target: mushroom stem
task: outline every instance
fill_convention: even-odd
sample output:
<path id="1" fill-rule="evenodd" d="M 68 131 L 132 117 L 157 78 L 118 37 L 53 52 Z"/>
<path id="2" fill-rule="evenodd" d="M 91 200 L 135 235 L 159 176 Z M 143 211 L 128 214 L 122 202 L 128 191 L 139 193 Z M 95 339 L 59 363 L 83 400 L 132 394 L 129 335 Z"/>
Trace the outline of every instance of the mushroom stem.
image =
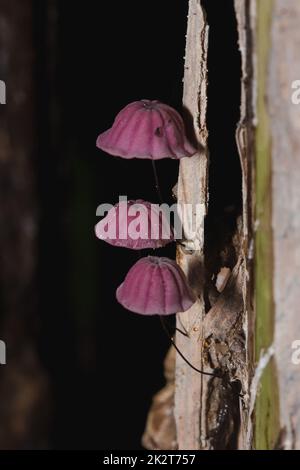
<path id="1" fill-rule="evenodd" d="M 152 161 L 153 175 L 154 173 L 155 186 L 159 200 L 160 204 L 163 204 L 163 200 L 161 191 L 159 183 L 158 172 L 157 174 L 156 164 L 154 159 L 150 160 Z"/>
<path id="2" fill-rule="evenodd" d="M 163 328 L 171 343 L 177 352 L 181 357 L 192 369 L 201 374 L 209 376 L 223 380 L 231 387 L 235 395 L 236 395 L 240 398 L 244 398 L 244 394 L 239 393 L 238 394 L 234 388 L 234 383 L 227 379 L 225 375 L 221 375 L 204 371 L 197 368 L 187 359 L 177 346 L 175 342 L 170 334 L 166 325 L 164 317 L 160 315 L 159 317 Z M 182 333 L 180 329 L 179 331 Z"/>
<path id="3" fill-rule="evenodd" d="M 214 373 L 206 372 L 197 368 L 192 364 L 189 361 L 183 354 L 179 349 L 176 344 L 169 332 L 167 327 L 166 326 L 164 317 L 160 315 L 159 317 L 163 328 L 170 341 L 177 352 L 181 357 L 192 369 L 201 374 L 210 376 L 222 379 L 224 379 L 224 377 L 220 375 L 218 375 Z"/>

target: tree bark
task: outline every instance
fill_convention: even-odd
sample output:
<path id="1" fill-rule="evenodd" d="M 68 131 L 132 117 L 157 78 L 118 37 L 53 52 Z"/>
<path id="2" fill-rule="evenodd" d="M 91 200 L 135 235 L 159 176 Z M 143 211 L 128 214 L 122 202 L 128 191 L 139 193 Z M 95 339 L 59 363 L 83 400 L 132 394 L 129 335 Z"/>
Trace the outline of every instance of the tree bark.
<path id="1" fill-rule="evenodd" d="M 300 246 L 299 223 L 300 195 L 300 161 L 299 154 L 300 142 L 299 123 L 300 111 L 298 106 L 292 102 L 292 83 L 300 77 L 299 51 L 300 45 L 300 3 L 296 0 L 270 0 L 266 2 L 257 2 L 257 88 L 258 92 L 257 109 L 257 187 L 257 252 L 256 315 L 257 319 L 256 338 L 256 350 L 258 355 L 261 349 L 271 348 L 272 359 L 262 375 L 261 388 L 257 401 L 256 414 L 256 448 L 271 448 L 275 446 L 286 449 L 300 448 L 300 400 L 299 396 L 300 378 L 299 365 L 292 363 L 293 342 L 300 338 L 299 304 L 300 300 Z M 264 277 L 264 285 L 258 282 Z"/>
<path id="2" fill-rule="evenodd" d="M 242 212 L 237 221 L 237 229 L 230 242 L 235 262 L 222 281 L 222 289 L 217 292 L 210 292 L 208 275 L 205 265 L 210 254 L 205 247 L 208 235 L 204 229 L 204 221 L 209 212 L 208 169 L 209 154 L 206 119 L 207 99 L 207 57 L 209 53 L 208 30 L 203 1 L 190 0 L 187 35 L 183 100 L 186 111 L 186 123 L 193 132 L 200 152 L 192 158 L 181 161 L 177 194 L 179 203 L 199 204 L 196 237 L 190 240 L 191 219 L 183 218 L 185 236 L 184 245 L 178 248 L 177 260 L 184 270 L 192 287 L 198 295 L 198 301 L 189 311 L 177 314 L 177 327 L 188 332 L 188 337 L 176 332 L 176 342 L 181 351 L 194 366 L 205 371 L 221 374 L 225 380 L 199 375 L 176 353 L 175 416 L 178 449 L 285 449 L 300 448 L 300 383 L 299 354 L 294 354 L 300 343 L 299 305 L 300 301 L 300 237 L 299 232 L 300 194 L 300 117 L 299 106 L 292 103 L 293 82 L 300 79 L 300 64 L 298 58 L 300 46 L 300 6 L 298 0 L 234 0 L 241 64 L 241 95 L 240 118 L 235 132 L 242 173 Z"/>
<path id="3" fill-rule="evenodd" d="M 204 229 L 204 219 L 209 208 L 208 179 L 208 158 L 206 116 L 206 92 L 207 84 L 206 71 L 208 27 L 205 18 L 205 12 L 200 1 L 190 1 L 190 10 L 188 24 L 184 86 L 184 104 L 193 118 L 194 131 L 199 143 L 205 150 L 202 154 L 186 160 L 180 164 L 178 191 L 178 202 L 193 204 L 200 218 L 195 242 L 197 246 L 187 246 L 193 250 L 193 255 L 179 248 L 178 253 L 178 262 L 183 268 L 193 288 L 198 294 L 199 301 L 187 312 L 178 314 L 178 326 L 188 331 L 188 338 L 177 333 L 176 339 L 180 349 L 194 366 L 219 377 L 204 376 L 194 371 L 177 355 L 176 375 L 175 411 L 179 449 L 214 449 L 246 447 L 246 430 L 249 424 L 248 415 L 248 391 L 249 377 L 248 338 L 247 334 L 251 284 L 251 275 L 248 260 L 248 252 L 250 243 L 251 207 L 249 167 L 245 141 L 249 134 L 247 124 L 249 117 L 248 97 L 245 92 L 243 81 L 241 116 L 237 131 L 237 136 L 242 167 L 243 187 L 243 216 L 237 223 L 237 232 L 231 243 L 236 255 L 235 264 L 224 288 L 210 303 L 210 308 L 206 309 L 204 300 L 206 296 L 211 297 L 205 264 L 204 243 L 206 235 Z M 244 25 L 238 29 L 241 34 L 246 22 L 244 9 L 239 5 L 239 19 Z M 247 37 L 240 37 L 240 47 L 247 50 Z M 191 229 L 184 220 L 184 232 L 188 234 Z M 244 70 L 249 66 L 245 55 L 243 66 Z M 243 395 L 241 399 L 239 389 Z"/>
<path id="4" fill-rule="evenodd" d="M 207 188 L 208 166 L 207 141 L 206 114 L 207 64 L 208 27 L 205 18 L 205 14 L 201 6 L 201 2 L 192 0 L 189 5 L 185 66 L 183 102 L 186 120 L 192 138 L 196 141 L 199 150 L 196 155 L 188 159 L 183 159 L 180 164 L 177 194 L 178 205 L 182 208 L 182 215 L 184 238 L 184 248 L 178 246 L 177 253 L 177 260 L 185 272 L 190 283 L 198 296 L 198 300 L 188 311 L 177 314 L 177 325 L 180 330 L 184 330 L 188 336 L 177 333 L 176 338 L 177 346 L 184 354 L 187 359 L 198 369 L 203 369 L 204 363 L 201 347 L 204 338 L 203 323 L 205 308 L 203 293 L 204 275 L 204 219 L 207 208 Z M 194 370 L 177 354 L 176 363 L 175 416 L 179 449 L 192 449 L 199 448 L 204 438 L 203 430 L 205 417 L 205 408 L 202 398 L 208 379 Z M 193 226 L 194 220 L 186 212 L 187 203 L 193 206 L 193 215 L 197 209 L 197 226 Z M 193 228 L 196 233 L 196 237 L 192 237 Z"/>

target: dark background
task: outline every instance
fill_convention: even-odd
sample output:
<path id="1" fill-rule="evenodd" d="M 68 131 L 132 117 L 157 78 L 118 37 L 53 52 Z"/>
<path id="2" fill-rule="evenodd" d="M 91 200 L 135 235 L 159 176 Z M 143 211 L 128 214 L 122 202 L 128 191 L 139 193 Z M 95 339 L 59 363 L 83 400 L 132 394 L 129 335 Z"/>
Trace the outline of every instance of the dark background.
<path id="1" fill-rule="evenodd" d="M 6 15 L 15 29 L 22 30 L 10 58 L 11 71 L 26 57 L 22 33 L 32 41 L 33 52 L 30 69 L 24 67 L 23 74 L 30 73 L 32 81 L 32 104 L 34 119 L 33 148 L 29 155 L 34 184 L 33 207 L 36 215 L 37 231 L 34 253 L 36 266 L 29 293 L 22 297 L 13 309 L 14 323 L 8 323 L 6 271 L 1 276 L 0 305 L 2 309 L 0 338 L 15 337 L 21 317 L 25 318 L 22 338 L 30 337 L 41 368 L 48 379 L 48 392 L 42 406 L 48 411 L 41 442 L 37 438 L 39 406 L 33 411 L 37 416 L 26 429 L 3 443 L 0 436 L 0 447 L 24 448 L 47 447 L 61 449 L 139 449 L 146 418 L 153 394 L 164 385 L 162 361 L 169 346 L 157 318 L 144 318 L 124 310 L 115 300 L 115 291 L 137 258 L 136 252 L 111 246 L 95 239 L 96 209 L 101 202 L 116 203 L 120 194 L 157 202 L 151 165 L 151 161 L 125 160 L 104 154 L 95 145 L 97 135 L 110 127 L 116 114 L 129 102 L 145 98 L 162 100 L 181 112 L 183 67 L 188 1 L 183 0 L 119 1 L 101 1 L 23 0 L 0 0 L 0 14 Z M 240 65 L 232 0 L 204 2 L 210 23 L 208 128 L 211 164 L 210 191 L 210 210 L 206 221 L 213 240 L 216 229 L 215 221 L 229 205 L 240 211 L 240 184 L 233 184 L 240 170 L 234 139 L 235 126 L 239 116 L 239 93 Z M 178 176 L 178 162 L 164 159 L 157 164 L 164 200 L 173 204 L 172 189 Z M 1 77 L 7 81 L 8 99 L 5 110 L 1 108 L 1 122 L 5 124 L 14 92 L 4 62 L 0 62 Z M 11 175 L 4 165 L 1 169 L 7 190 L 4 197 L 17 200 L 22 197 L 11 182 Z M 2 227 L 1 249 L 7 252 L 7 243 L 13 218 L 7 216 Z M 12 370 L 12 355 L 19 359 L 23 353 L 15 345 L 13 353 L 7 338 L 8 351 L 6 370 Z M 15 255 L 15 246 L 9 245 L 12 285 L 19 261 Z M 10 393 L 11 383 L 1 368 L 0 389 Z M 156 253 L 175 258 L 175 246 L 171 245 Z M 31 115 L 26 111 L 22 117 L 24 129 Z M 4 433 L 7 407 L 1 412 Z M 29 25 L 22 20 L 27 18 L 26 8 L 31 11 Z M 11 412 L 13 424 L 18 419 L 14 407 Z M 10 122 L 11 134 L 16 133 L 14 125 Z M 3 36 L 8 34 L 1 23 Z"/>
<path id="2" fill-rule="evenodd" d="M 115 300 L 115 291 L 130 267 L 137 259 L 136 252 L 112 247 L 94 238 L 95 210 L 101 202 L 116 203 L 120 194 L 157 202 L 150 161 L 128 161 L 106 155 L 95 147 L 96 135 L 110 127 L 117 112 L 129 102 L 144 98 L 161 100 L 179 109 L 182 97 L 183 63 L 187 8 L 187 2 L 160 1 L 142 2 L 61 2 L 57 3 L 56 42 L 52 58 L 55 62 L 49 75 L 49 38 L 43 1 L 36 4 L 36 35 L 38 39 L 37 82 L 41 120 L 40 125 L 39 178 L 42 213 L 40 237 L 41 248 L 39 270 L 41 312 L 43 316 L 40 352 L 54 382 L 55 408 L 52 441 L 54 447 L 87 448 L 138 449 L 152 395 L 164 384 L 162 363 L 168 344 L 157 318 L 140 317 L 123 309 Z M 171 190 L 177 180 L 178 162 L 167 160 L 157 163 L 165 200 L 172 201 Z M 175 257 L 175 246 L 162 251 L 165 255 Z"/>

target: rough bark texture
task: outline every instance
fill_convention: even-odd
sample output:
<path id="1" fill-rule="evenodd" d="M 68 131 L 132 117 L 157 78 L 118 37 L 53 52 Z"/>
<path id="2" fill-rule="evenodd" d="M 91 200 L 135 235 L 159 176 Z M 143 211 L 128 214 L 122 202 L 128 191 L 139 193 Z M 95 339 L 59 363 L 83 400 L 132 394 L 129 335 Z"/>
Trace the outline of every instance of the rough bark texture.
<path id="1" fill-rule="evenodd" d="M 37 210 L 35 200 L 35 176 L 33 170 L 33 157 L 35 148 L 34 105 L 34 70 L 32 1 L 23 0 L 15 9 L 14 2 L 2 0 L 0 7 L 0 77 L 6 82 L 7 90 L 6 104 L 0 107 L 1 124 L 0 131 L 0 173 L 1 177 L 0 192 L 0 248 L 1 256 L 0 271 L 1 293 L 1 321 L 0 338 L 7 343 L 7 365 L 1 366 L 0 389 L 1 400 L 0 409 L 0 445 L 1 449 L 39 448 L 45 445 L 44 427 L 47 409 L 47 378 L 39 362 L 35 348 L 34 336 L 36 321 L 36 277 L 37 221 Z"/>
<path id="2" fill-rule="evenodd" d="M 199 369 L 224 375 L 224 380 L 203 376 L 194 371 L 177 355 L 176 361 L 175 415 L 178 449 L 211 449 L 230 448 L 249 449 L 300 448 L 300 370 L 298 364 L 292 364 L 293 342 L 300 339 L 299 305 L 300 301 L 300 237 L 299 232 L 300 192 L 300 117 L 299 106 L 292 104 L 293 82 L 300 79 L 299 51 L 300 47 L 300 6 L 298 0 L 234 0 L 242 65 L 241 96 L 241 113 L 236 132 L 236 138 L 242 169 L 242 214 L 231 242 L 233 253 L 230 259 L 224 255 L 224 267 L 235 261 L 232 270 L 227 272 L 225 281 L 218 292 L 209 292 L 204 265 L 204 219 L 209 209 L 207 185 L 208 159 L 206 120 L 206 69 L 208 28 L 200 0 L 190 0 L 184 79 L 184 104 L 187 111 L 187 122 L 193 130 L 200 149 L 199 155 L 181 162 L 177 193 L 179 203 L 198 204 L 198 222 L 196 239 L 189 240 L 190 220 L 184 219 L 186 249 L 178 248 L 178 259 L 198 297 L 198 302 L 186 313 L 177 315 L 177 325 L 189 335 L 176 334 L 177 345 L 189 360 Z M 209 298 L 210 308 L 205 310 L 204 296 Z"/>
<path id="3" fill-rule="evenodd" d="M 206 62 L 208 33 L 208 28 L 200 0 L 191 0 L 189 4 L 188 25 L 187 32 L 183 103 L 186 113 L 186 121 L 190 126 L 200 150 L 196 155 L 189 159 L 182 160 L 180 166 L 177 194 L 178 198 L 178 204 L 193 204 L 193 215 L 197 209 L 197 217 L 196 238 L 190 238 L 193 221 L 187 218 L 183 223 L 186 249 L 178 248 L 177 260 L 186 273 L 188 279 L 198 296 L 198 301 L 186 312 L 177 314 L 177 327 L 187 332 L 188 336 L 177 333 L 176 338 L 177 345 L 191 363 L 199 369 L 203 369 L 204 363 L 202 352 L 203 338 L 203 320 L 205 313 L 205 306 L 203 294 L 204 278 L 204 221 L 207 205 L 207 177 L 208 157 L 207 152 L 202 150 L 206 147 L 207 138 L 206 117 L 206 100 L 207 78 Z M 179 449 L 197 449 L 203 445 L 206 410 L 202 399 L 204 395 L 203 388 L 207 386 L 208 378 L 191 369 L 181 357 L 177 355 L 176 366 L 175 415 L 178 445 Z"/>
<path id="4" fill-rule="evenodd" d="M 246 393 L 245 404 L 241 413 L 241 424 L 238 448 L 243 449 L 251 448 L 252 432 L 252 422 L 249 413 L 249 399 L 248 395 L 253 366 L 254 350 L 253 283 L 253 247 L 254 241 L 253 237 L 254 213 L 253 188 L 254 158 L 254 114 L 253 65 L 252 48 L 253 20 L 250 1 L 235 0 L 234 5 L 237 19 L 239 47 L 242 61 L 241 97 L 240 120 L 236 133 L 236 139 L 240 157 L 242 173 L 242 196 L 243 200 L 242 221 L 242 239 L 240 255 L 244 269 L 244 275 L 242 281 L 243 313 L 243 331 L 245 335 L 245 369 L 242 378 L 243 388 Z"/>
<path id="5" fill-rule="evenodd" d="M 257 449 L 296 448 L 300 447 L 299 380 L 299 366 L 292 364 L 292 342 L 300 337 L 298 313 L 299 297 L 299 229 L 298 216 L 300 201 L 299 123 L 299 109 L 291 100 L 293 81 L 300 77 L 298 54 L 300 45 L 299 27 L 300 7 L 298 0 L 250 0 L 249 5 L 250 51 L 255 72 L 247 90 L 248 95 L 253 90 L 253 102 L 255 134 L 255 185 L 252 192 L 255 196 L 255 294 L 254 355 L 255 363 L 249 393 L 249 425 L 247 443 Z M 248 330 L 251 335 L 253 330 L 251 321 Z M 255 432 L 252 436 L 252 420 Z"/>
<path id="6" fill-rule="evenodd" d="M 300 2 L 296 0 L 274 0 L 270 35 L 271 47 L 269 51 L 269 67 L 268 84 L 266 92 L 272 142 L 272 200 L 273 212 L 272 223 L 274 247 L 274 275 L 273 279 L 275 311 L 274 324 L 274 337 L 275 357 L 278 374 L 278 380 L 280 403 L 280 422 L 282 439 L 281 446 L 288 449 L 295 448 L 300 450 L 300 366 L 292 363 L 292 342 L 300 339 L 299 307 L 300 303 L 300 116 L 300 107 L 291 101 L 293 81 L 300 79 L 300 63 L 299 59 L 300 41 Z"/>
<path id="7" fill-rule="evenodd" d="M 210 449 L 247 448 L 247 429 L 249 428 L 248 403 L 249 374 L 251 370 L 248 350 L 252 343 L 248 336 L 248 316 L 251 309 L 251 295 L 252 281 L 250 252 L 251 248 L 252 207 L 251 194 L 251 174 L 252 97 L 246 90 L 246 86 L 251 77 L 251 66 L 249 58 L 249 21 L 248 2 L 236 2 L 236 11 L 239 29 L 239 43 L 243 59 L 243 71 L 241 117 L 237 131 L 237 141 L 241 160 L 243 183 L 243 217 L 237 221 L 237 230 L 230 243 L 230 254 L 222 254 L 224 266 L 234 265 L 224 289 L 213 296 L 209 289 L 209 279 L 203 279 L 204 218 L 206 214 L 208 197 L 207 184 L 207 172 L 208 150 L 200 155 L 201 169 L 201 176 L 196 172 L 195 161 L 190 160 L 183 162 L 180 168 L 178 191 L 178 201 L 188 203 L 202 202 L 203 208 L 197 234 L 198 250 L 191 255 L 180 249 L 178 260 L 185 270 L 192 285 L 199 295 L 199 302 L 189 311 L 178 315 L 178 325 L 189 333 L 189 337 L 183 337 L 177 333 L 177 342 L 181 350 L 196 367 L 223 376 L 223 379 L 204 376 L 190 369 L 179 357 L 177 363 L 175 405 L 178 444 L 180 449 Z M 194 118 L 194 130 L 200 144 L 206 147 L 207 131 L 205 122 L 206 118 L 206 65 L 207 43 L 202 40 L 208 33 L 200 2 L 190 2 L 190 10 L 187 40 L 186 69 L 184 80 L 184 103 Z M 205 294 L 210 298 L 210 308 L 206 313 L 203 299 Z M 201 13 L 193 14 L 197 6 Z M 195 61 L 195 50 L 199 49 Z M 243 400 L 239 395 L 239 390 L 243 395 Z"/>
<path id="8" fill-rule="evenodd" d="M 212 286 L 205 267 L 204 250 L 204 220 L 208 209 L 208 158 L 206 117 L 208 30 L 204 9 L 200 1 L 190 0 L 189 7 L 185 67 L 183 103 L 186 111 L 186 123 L 199 147 L 199 154 L 181 162 L 177 190 L 178 204 L 192 204 L 197 216 L 196 237 L 191 236 L 192 220 L 183 216 L 183 223 L 185 238 L 178 250 L 177 260 L 186 273 L 190 283 L 198 296 L 198 302 L 188 311 L 177 315 L 177 327 L 187 332 L 187 337 L 177 331 L 176 338 L 177 345 L 191 363 L 197 368 L 225 377 L 221 379 L 202 375 L 193 370 L 180 356 L 176 355 L 175 417 L 178 449 L 206 449 L 247 448 L 249 437 L 248 430 L 252 427 L 248 412 L 249 404 L 249 379 L 252 341 L 248 336 L 249 327 L 248 316 L 252 308 L 251 301 L 252 278 L 250 253 L 252 248 L 252 200 L 251 196 L 253 144 L 252 139 L 252 94 L 248 92 L 247 84 L 252 77 L 250 46 L 249 2 L 236 1 L 236 12 L 239 30 L 239 44 L 243 60 L 242 94 L 241 117 L 237 131 L 237 142 L 241 160 L 243 183 L 243 215 L 237 222 L 237 228 L 224 252 L 217 254 L 223 266 L 228 266 L 224 280 L 221 267 L 216 280 L 216 287 Z M 209 298 L 210 307 L 206 312 L 205 295 Z M 239 395 L 240 390 L 244 395 L 243 400 Z M 224 232 L 224 239 L 229 235 Z"/>

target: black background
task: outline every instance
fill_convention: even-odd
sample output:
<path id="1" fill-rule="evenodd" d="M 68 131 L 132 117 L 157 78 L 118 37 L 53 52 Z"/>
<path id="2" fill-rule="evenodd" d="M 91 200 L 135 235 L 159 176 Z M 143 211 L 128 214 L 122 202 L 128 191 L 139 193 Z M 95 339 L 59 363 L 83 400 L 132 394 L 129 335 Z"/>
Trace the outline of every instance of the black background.
<path id="1" fill-rule="evenodd" d="M 94 235 L 96 206 L 103 202 L 116 203 L 120 194 L 157 202 L 150 161 L 128 161 L 106 155 L 95 147 L 97 134 L 110 127 L 117 112 L 129 102 L 143 98 L 158 99 L 180 109 L 182 96 L 183 61 L 186 29 L 187 1 L 98 2 L 58 1 L 57 16 L 51 20 L 43 2 L 36 2 L 37 82 L 37 99 L 40 109 L 38 164 L 41 217 L 39 274 L 40 310 L 42 318 L 40 354 L 52 378 L 54 397 L 53 423 L 51 441 L 53 448 L 139 449 L 146 418 L 152 396 L 164 383 L 162 363 L 168 344 L 157 318 L 142 318 L 125 310 L 115 301 L 115 290 L 137 258 L 136 252 L 112 247 L 96 239 Z M 177 180 L 178 162 L 167 160 L 157 163 L 165 200 L 172 202 L 171 190 Z M 164 255 L 175 257 L 175 245 L 163 250 Z"/>

